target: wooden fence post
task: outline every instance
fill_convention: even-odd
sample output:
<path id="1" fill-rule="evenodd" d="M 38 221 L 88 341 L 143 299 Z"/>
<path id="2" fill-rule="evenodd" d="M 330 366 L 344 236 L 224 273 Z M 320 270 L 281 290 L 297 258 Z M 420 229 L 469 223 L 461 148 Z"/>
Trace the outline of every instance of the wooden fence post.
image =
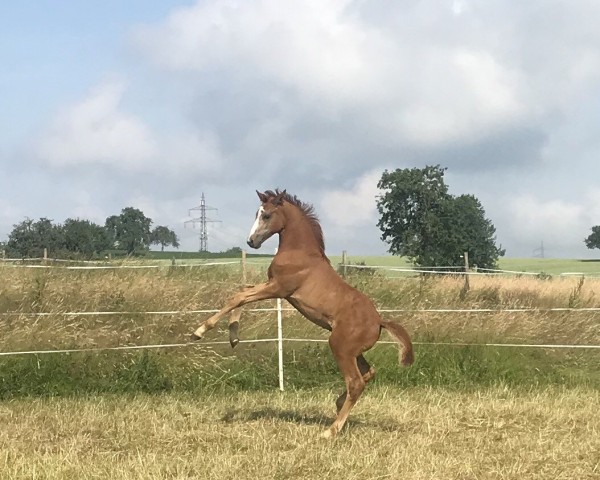
<path id="1" fill-rule="evenodd" d="M 464 268 L 465 274 L 465 283 L 464 287 L 465 293 L 470 290 L 469 273 L 469 261 L 468 252 L 464 252 L 464 260 L 465 264 Z"/>
<path id="2" fill-rule="evenodd" d="M 348 264 L 347 257 L 347 252 L 345 249 L 342 253 L 342 258 L 341 262 L 342 266 L 342 275 L 345 279 L 347 275 L 347 262 Z"/>
<path id="3" fill-rule="evenodd" d="M 246 260 L 247 254 L 245 250 L 242 250 L 241 264 L 242 268 L 242 286 L 245 287 L 247 282 L 247 273 Z"/>
<path id="4" fill-rule="evenodd" d="M 239 308 L 234 310 L 230 317 L 228 326 L 229 330 L 230 343 L 233 349 L 239 342 L 238 330 L 239 328 L 239 322 L 241 315 L 243 309 Z M 241 284 L 242 288 L 246 287 L 247 281 L 246 253 L 246 251 L 242 249 L 241 256 L 241 261 L 242 273 Z"/>

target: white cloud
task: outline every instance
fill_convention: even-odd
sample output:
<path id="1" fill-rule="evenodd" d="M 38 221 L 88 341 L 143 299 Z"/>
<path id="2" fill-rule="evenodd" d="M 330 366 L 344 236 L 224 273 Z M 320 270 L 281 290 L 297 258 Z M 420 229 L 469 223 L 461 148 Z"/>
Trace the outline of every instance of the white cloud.
<path id="1" fill-rule="evenodd" d="M 526 235 L 537 234 L 547 231 L 556 231 L 558 235 L 563 235 L 565 231 L 573 230 L 580 224 L 583 218 L 585 211 L 584 207 L 578 204 L 572 203 L 557 199 L 544 201 L 539 199 L 532 195 L 526 195 L 515 198 L 511 201 L 510 208 L 521 233 Z"/>
<path id="2" fill-rule="evenodd" d="M 429 38 L 411 36 L 410 12 L 392 29 L 381 28 L 364 20 L 354 2 L 341 0 L 330 2 L 282 2 L 277 0 L 199 2 L 194 6 L 178 9 L 162 24 L 138 28 L 133 36 L 135 44 L 162 69 L 200 73 L 222 71 L 235 77 L 255 76 L 289 89 L 301 96 L 304 102 L 335 116 L 360 113 L 363 126 L 380 132 L 387 142 L 407 141 L 432 144 L 469 138 L 475 128 L 484 133 L 504 127 L 509 120 L 519 120 L 528 110 L 521 100 L 521 79 L 513 66 L 503 63 L 490 52 L 471 42 L 446 42 L 438 33 Z"/>
<path id="3" fill-rule="evenodd" d="M 454 0 L 452 3 L 452 10 L 454 14 L 454 15 L 458 16 L 462 14 L 465 10 L 467 7 L 467 3 L 463 0 Z"/>
<path id="4" fill-rule="evenodd" d="M 0 198 L 0 224 L 4 224 L 5 222 L 10 221 L 14 218 L 18 217 L 22 214 L 19 211 L 19 209 L 8 201 Z"/>
<path id="5" fill-rule="evenodd" d="M 379 192 L 377 184 L 381 176 L 381 171 L 377 170 L 365 174 L 355 181 L 351 188 L 334 190 L 326 192 L 320 202 L 321 207 L 320 210 L 324 212 L 326 220 L 332 225 L 336 227 L 355 227 L 366 224 L 371 224 L 376 223 L 377 214 L 376 203 L 376 196 Z"/>
<path id="6" fill-rule="evenodd" d="M 214 174 L 223 168 L 224 160 L 220 152 L 218 139 L 209 131 L 199 132 L 185 129 L 169 133 L 157 132 L 150 128 L 142 118 L 124 110 L 121 102 L 127 90 L 123 81 L 110 81 L 99 84 L 81 101 L 63 108 L 55 117 L 38 139 L 35 149 L 35 155 L 42 163 L 54 168 L 68 170 L 74 167 L 85 167 L 94 166 L 104 168 L 109 172 L 142 173 L 174 177 L 184 177 L 194 173 Z"/>
<path id="7" fill-rule="evenodd" d="M 487 135 L 495 130 L 525 119 L 527 115 L 526 106 L 521 102 L 519 75 L 500 63 L 488 52 L 467 48 L 420 52 L 435 62 L 428 68 L 414 73 L 414 82 L 407 91 L 407 95 L 397 103 L 391 113 L 391 118 L 398 121 L 390 123 L 390 117 L 382 117 L 380 128 L 385 129 L 387 124 L 392 127 L 388 134 L 403 134 L 405 139 L 418 144 L 431 146 L 454 141 L 468 141 L 468 137 Z"/>
<path id="8" fill-rule="evenodd" d="M 275 0 L 229 1 L 199 2 L 195 5 L 175 10 L 164 23 L 155 27 L 139 27 L 133 34 L 134 42 L 161 66 L 171 69 L 203 71 L 207 69 L 239 67 L 253 69 L 310 94 L 343 98 L 356 94 L 359 87 L 368 81 L 369 75 L 364 63 L 368 48 L 373 42 L 365 43 L 365 29 L 351 15 L 345 16 L 348 1 L 333 1 L 283 2 Z"/>
<path id="9" fill-rule="evenodd" d="M 586 193 L 586 215 L 588 218 L 590 223 L 590 227 L 593 225 L 600 225 L 600 187 L 595 189 L 589 189 Z"/>
<path id="10" fill-rule="evenodd" d="M 107 217 L 104 207 L 96 202 L 91 192 L 85 189 L 76 188 L 73 190 L 68 192 L 69 202 L 71 206 L 70 212 L 70 218 L 76 218 L 89 220 L 103 226 Z M 66 219 L 57 219 L 57 222 L 61 222 Z"/>
<path id="11" fill-rule="evenodd" d="M 95 164 L 123 170 L 135 170 L 141 168 L 147 160 L 157 154 L 157 147 L 148 128 L 140 119 L 119 109 L 125 89 L 124 83 L 119 81 L 110 81 L 101 84 L 94 88 L 87 97 L 80 102 L 62 109 L 56 116 L 42 135 L 37 146 L 37 154 L 41 160 L 53 167 L 74 167 Z"/>
<path id="12" fill-rule="evenodd" d="M 531 246 L 538 245 L 543 241 L 547 248 L 551 248 L 551 255 L 556 257 L 558 253 L 581 250 L 584 240 L 589 234 L 592 225 L 597 225 L 590 219 L 590 212 L 596 207 L 592 202 L 594 196 L 588 196 L 588 198 L 578 203 L 558 198 L 546 200 L 540 198 L 534 194 L 518 195 L 508 202 L 506 214 L 511 220 L 510 230 L 513 237 L 512 241 L 517 241 Z"/>

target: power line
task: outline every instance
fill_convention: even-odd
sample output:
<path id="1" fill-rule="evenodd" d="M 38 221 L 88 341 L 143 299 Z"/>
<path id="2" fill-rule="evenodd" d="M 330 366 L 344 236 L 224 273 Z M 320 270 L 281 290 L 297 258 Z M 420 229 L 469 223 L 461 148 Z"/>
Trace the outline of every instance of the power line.
<path id="1" fill-rule="evenodd" d="M 533 256 L 536 258 L 545 258 L 545 253 L 544 242 L 542 241 L 540 247 L 533 250 Z"/>
<path id="2" fill-rule="evenodd" d="M 199 244 L 199 252 L 208 252 L 208 236 L 207 223 L 221 223 L 221 221 L 208 218 L 207 215 L 207 211 L 218 211 L 216 208 L 207 206 L 205 200 L 204 192 L 202 192 L 200 205 L 192 208 L 188 210 L 188 215 L 192 217 L 192 211 L 200 211 L 200 216 L 184 222 L 184 227 L 191 223 L 194 229 L 197 223 L 200 223 Z"/>

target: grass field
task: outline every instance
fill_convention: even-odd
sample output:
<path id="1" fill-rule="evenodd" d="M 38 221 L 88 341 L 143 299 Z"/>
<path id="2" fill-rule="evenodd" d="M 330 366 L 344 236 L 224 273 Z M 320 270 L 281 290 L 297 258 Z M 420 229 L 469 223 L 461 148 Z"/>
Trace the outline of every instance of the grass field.
<path id="1" fill-rule="evenodd" d="M 597 311 L 553 312 L 544 309 L 556 307 L 600 307 L 600 279 L 568 277 L 472 277 L 470 290 L 465 292 L 463 279 L 455 277 L 394 279 L 368 271 L 353 273 L 347 280 L 374 299 L 378 307 L 416 310 L 411 313 L 385 315 L 400 319 L 417 342 L 415 365 L 405 370 L 398 366 L 396 346 L 379 345 L 366 355 L 378 373 L 350 417 L 349 426 L 331 443 L 317 437 L 334 417 L 334 399 L 343 385 L 327 347 L 320 344 L 287 343 L 285 350 L 286 393 L 278 393 L 276 352 L 273 344 L 247 343 L 232 351 L 228 345 L 207 345 L 140 352 L 103 351 L 45 355 L 0 356 L 0 478 L 325 478 L 522 479 L 600 479 L 600 351 L 439 345 L 443 343 L 535 343 L 600 344 L 600 315 Z M 77 270 L 0 268 L 0 352 L 36 349 L 89 348 L 183 342 L 208 314 L 190 314 L 185 311 L 216 307 L 240 286 L 241 268 L 237 266 L 85 271 Z M 274 336 L 274 314 L 244 312 L 240 333 L 243 340 Z M 294 313 L 284 313 L 285 337 L 326 338 L 325 333 Z M 437 308 L 465 309 L 488 308 L 495 311 L 483 314 L 425 312 Z M 248 282 L 259 281 L 265 273 L 261 264 L 248 264 Z M 205 343 L 227 339 L 226 324 L 207 335 Z M 114 315 L 63 315 L 79 311 L 113 311 Z M 177 310 L 183 313 L 163 315 L 126 312 Z M 534 308 L 527 312 L 505 312 L 506 308 Z M 28 313 L 48 314 L 32 318 Z"/>
<path id="2" fill-rule="evenodd" d="M 600 260 L 557 259 L 543 258 L 500 258 L 498 264 L 498 268 L 502 270 L 519 272 L 542 273 L 558 275 L 562 273 L 573 273 L 594 274 L 600 277 Z M 357 256 L 349 255 L 349 263 L 358 263 L 363 262 L 367 265 L 378 265 L 392 267 L 406 268 L 411 266 L 409 262 L 403 257 L 386 256 Z M 331 256 L 332 263 L 336 264 L 341 261 L 341 256 Z"/>
<path id="3" fill-rule="evenodd" d="M 564 273 L 579 273 L 590 275 L 600 276 L 600 258 L 596 260 L 582 259 L 527 258 L 512 258 L 500 257 L 497 267 L 502 270 L 518 272 L 541 273 L 556 275 Z M 216 262 L 233 262 L 240 261 L 240 257 L 228 257 L 221 254 L 213 254 L 209 256 L 195 252 L 150 252 L 147 257 L 137 260 L 138 263 L 149 263 L 169 265 L 173 262 L 177 264 L 198 264 Z M 364 264 L 374 266 L 408 268 L 412 266 L 406 258 L 388 255 L 372 256 L 354 255 L 350 252 L 347 259 L 350 264 Z M 248 259 L 249 264 L 262 265 L 268 265 L 272 259 L 269 255 L 259 254 L 249 254 Z M 337 265 L 341 263 L 342 255 L 329 255 L 332 264 Z"/>
<path id="4" fill-rule="evenodd" d="M 590 277 L 600 277 L 600 260 L 556 259 L 528 258 L 501 258 L 498 263 L 498 269 L 511 272 L 517 272 L 547 275 L 559 275 L 563 274 L 574 275 L 580 274 Z M 348 264 L 353 264 L 405 269 L 413 268 L 406 258 L 390 256 L 360 256 L 348 255 Z M 239 258 L 195 259 L 175 258 L 175 262 L 179 264 L 207 263 L 212 261 L 225 262 L 232 262 L 239 261 Z M 271 257 L 266 256 L 248 257 L 249 264 L 266 266 L 271 262 Z M 338 266 L 342 259 L 341 255 L 333 255 L 329 257 L 332 264 Z M 165 258 L 151 261 L 170 264 L 174 259 L 166 260 Z M 381 271 L 388 274 L 397 276 L 402 274 L 398 272 L 392 272 L 382 269 Z"/>
<path id="5" fill-rule="evenodd" d="M 0 469 L 3 478 L 154 479 L 357 479 L 405 478 L 426 479 L 597 479 L 600 475 L 600 400 L 598 391 L 583 389 L 528 391 L 496 388 L 466 393 L 428 388 L 399 389 L 382 387 L 369 390 L 356 408 L 347 431 L 333 441 L 320 440 L 318 435 L 333 415 L 330 391 L 318 389 L 309 391 L 240 393 L 236 395 L 98 396 L 80 398 L 22 399 L 0 405 Z"/>

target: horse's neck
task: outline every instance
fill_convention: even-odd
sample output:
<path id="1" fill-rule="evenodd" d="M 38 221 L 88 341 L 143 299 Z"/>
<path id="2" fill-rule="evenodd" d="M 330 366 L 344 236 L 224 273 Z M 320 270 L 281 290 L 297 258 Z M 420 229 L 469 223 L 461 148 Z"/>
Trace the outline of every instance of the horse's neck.
<path id="1" fill-rule="evenodd" d="M 299 250 L 309 255 L 321 254 L 321 248 L 314 234 L 310 220 L 300 211 L 295 207 L 290 207 L 286 216 L 286 225 L 283 230 L 279 235 L 279 244 L 278 251 L 287 250 Z"/>

